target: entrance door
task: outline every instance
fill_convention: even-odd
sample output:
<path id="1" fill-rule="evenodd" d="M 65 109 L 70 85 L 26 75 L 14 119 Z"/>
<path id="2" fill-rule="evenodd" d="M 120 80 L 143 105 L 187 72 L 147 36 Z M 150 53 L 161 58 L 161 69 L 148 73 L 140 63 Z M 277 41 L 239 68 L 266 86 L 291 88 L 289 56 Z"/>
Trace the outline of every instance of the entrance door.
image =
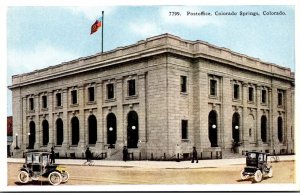
<path id="1" fill-rule="evenodd" d="M 138 133 L 139 129 L 138 124 L 138 116 L 136 112 L 134 111 L 130 111 L 128 114 L 127 119 L 128 123 L 127 124 L 127 144 L 128 148 L 137 148 L 138 139 L 139 139 Z"/>
<path id="2" fill-rule="evenodd" d="M 30 132 L 28 133 L 29 139 L 28 149 L 34 149 L 35 139 L 35 124 L 32 120 L 29 125 L 30 129 Z"/>
<path id="3" fill-rule="evenodd" d="M 209 138 L 211 145 L 211 147 L 218 147 L 218 135 L 217 118 L 217 113 L 215 111 L 211 111 L 209 114 L 208 120 L 209 124 L 209 129 L 208 127 L 209 133 Z"/>
<path id="4" fill-rule="evenodd" d="M 111 148 L 115 147 L 112 145 L 116 143 L 117 135 L 117 126 L 116 117 L 114 113 L 109 113 L 107 116 L 107 144 L 109 144 Z"/>

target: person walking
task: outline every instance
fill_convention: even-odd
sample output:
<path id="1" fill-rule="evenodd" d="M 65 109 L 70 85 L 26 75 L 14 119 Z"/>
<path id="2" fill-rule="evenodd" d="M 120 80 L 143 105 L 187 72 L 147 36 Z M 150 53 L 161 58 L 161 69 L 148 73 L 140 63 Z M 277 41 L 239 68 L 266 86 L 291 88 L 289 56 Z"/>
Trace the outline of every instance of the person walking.
<path id="1" fill-rule="evenodd" d="M 55 148 L 51 147 L 51 151 L 50 154 L 51 152 L 50 157 L 50 164 L 56 163 L 55 162 L 55 154 L 54 149 Z"/>
<path id="2" fill-rule="evenodd" d="M 88 146 L 85 152 L 86 157 L 87 161 L 87 162 L 91 162 L 92 157 L 91 150 L 90 152 L 89 148 Z"/>
<path id="3" fill-rule="evenodd" d="M 196 147 L 193 147 L 192 158 L 191 164 L 192 163 L 194 163 L 195 159 L 197 164 L 198 162 L 198 160 Z"/>
<path id="4" fill-rule="evenodd" d="M 123 149 L 123 161 L 127 161 L 128 153 L 128 151 L 127 146 L 124 146 Z"/>

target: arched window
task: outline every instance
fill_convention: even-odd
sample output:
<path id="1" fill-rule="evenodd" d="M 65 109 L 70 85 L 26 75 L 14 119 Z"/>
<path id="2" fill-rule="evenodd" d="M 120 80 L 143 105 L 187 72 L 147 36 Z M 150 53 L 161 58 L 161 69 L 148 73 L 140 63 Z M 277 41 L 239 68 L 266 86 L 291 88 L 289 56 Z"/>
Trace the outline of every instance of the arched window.
<path id="1" fill-rule="evenodd" d="M 128 148 L 137 148 L 137 145 L 139 137 L 138 134 L 139 134 L 138 115 L 135 111 L 131 111 L 128 113 L 127 120 L 127 144 Z"/>
<path id="2" fill-rule="evenodd" d="M 88 130 L 88 136 L 89 138 L 88 137 L 89 144 L 96 144 L 97 138 L 97 120 L 95 116 L 94 115 L 90 115 L 88 119 L 88 125 L 89 129 Z"/>
<path id="3" fill-rule="evenodd" d="M 232 117 L 232 138 L 234 141 L 234 142 L 238 143 L 240 140 L 240 131 L 239 133 L 240 129 L 240 117 L 239 113 L 235 112 Z"/>
<path id="4" fill-rule="evenodd" d="M 32 120 L 29 125 L 29 129 L 30 127 L 29 131 L 31 132 L 28 133 L 29 139 L 28 149 L 34 149 L 35 139 L 35 124 Z"/>
<path id="5" fill-rule="evenodd" d="M 71 121 L 72 133 L 72 145 L 78 145 L 79 139 L 79 121 L 77 117 L 73 117 Z"/>
<path id="6" fill-rule="evenodd" d="M 281 144 L 283 141 L 283 122 L 281 117 L 278 117 L 277 123 L 278 127 L 278 139 Z"/>
<path id="7" fill-rule="evenodd" d="M 262 141 L 266 143 L 267 141 L 267 119 L 265 115 L 264 114 L 261 118 L 261 137 Z"/>
<path id="8" fill-rule="evenodd" d="M 112 148 L 114 143 L 115 144 L 116 143 L 117 135 L 117 126 L 116 117 L 114 113 L 109 113 L 107 116 L 107 144 L 110 144 Z"/>
<path id="9" fill-rule="evenodd" d="M 49 142 L 49 125 L 47 120 L 43 120 L 42 124 L 43 136 L 43 142 L 42 140 L 43 146 L 46 146 Z"/>
<path id="10" fill-rule="evenodd" d="M 62 145 L 63 141 L 63 122 L 61 118 L 58 118 L 56 121 L 56 144 L 58 145 Z"/>
<path id="11" fill-rule="evenodd" d="M 216 112 L 212 110 L 209 114 L 208 119 L 208 124 L 209 122 L 208 127 L 209 125 L 208 130 L 209 138 L 211 145 L 211 147 L 218 147 L 218 133 L 217 118 L 217 114 Z"/>

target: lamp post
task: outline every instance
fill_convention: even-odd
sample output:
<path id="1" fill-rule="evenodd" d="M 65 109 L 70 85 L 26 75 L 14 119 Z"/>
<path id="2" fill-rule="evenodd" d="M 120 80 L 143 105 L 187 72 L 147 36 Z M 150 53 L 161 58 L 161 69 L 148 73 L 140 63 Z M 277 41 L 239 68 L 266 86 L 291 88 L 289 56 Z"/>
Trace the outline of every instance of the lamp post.
<path id="1" fill-rule="evenodd" d="M 15 149 L 19 149 L 18 144 L 18 133 L 14 134 L 16 135 L 16 144 Z"/>
<path id="2" fill-rule="evenodd" d="M 110 141 L 109 148 L 113 148 L 113 144 L 111 143 L 112 139 L 111 141 L 111 134 L 110 137 Z M 111 133 L 113 131 L 113 127 L 109 127 L 108 131 L 109 130 Z"/>
<path id="3" fill-rule="evenodd" d="M 27 149 L 31 148 L 29 147 L 30 145 L 30 133 L 26 134 L 28 135 L 28 144 Z"/>

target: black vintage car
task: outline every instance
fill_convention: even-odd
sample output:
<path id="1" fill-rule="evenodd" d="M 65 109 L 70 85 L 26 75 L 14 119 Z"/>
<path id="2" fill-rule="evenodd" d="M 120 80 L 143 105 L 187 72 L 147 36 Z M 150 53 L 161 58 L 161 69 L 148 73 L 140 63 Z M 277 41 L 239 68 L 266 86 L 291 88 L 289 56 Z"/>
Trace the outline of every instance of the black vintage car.
<path id="1" fill-rule="evenodd" d="M 46 151 L 31 151 L 25 153 L 25 162 L 23 165 L 20 169 L 18 176 L 18 180 L 22 183 L 27 183 L 30 179 L 34 181 L 39 180 L 40 177 L 43 177 L 48 178 L 49 182 L 53 185 L 58 185 L 62 182 L 64 183 L 68 181 L 69 177 L 69 173 L 65 170 L 66 169 L 55 164 L 50 164 L 50 162 L 49 158 L 51 153 Z"/>
<path id="2" fill-rule="evenodd" d="M 263 176 L 266 176 L 271 178 L 273 176 L 273 172 L 272 167 L 268 162 L 267 159 L 269 154 L 268 153 L 256 152 L 247 152 L 246 155 L 246 166 L 241 172 L 241 179 L 244 180 L 250 178 L 250 177 L 254 179 L 255 182 L 259 182 L 262 180 Z"/>

